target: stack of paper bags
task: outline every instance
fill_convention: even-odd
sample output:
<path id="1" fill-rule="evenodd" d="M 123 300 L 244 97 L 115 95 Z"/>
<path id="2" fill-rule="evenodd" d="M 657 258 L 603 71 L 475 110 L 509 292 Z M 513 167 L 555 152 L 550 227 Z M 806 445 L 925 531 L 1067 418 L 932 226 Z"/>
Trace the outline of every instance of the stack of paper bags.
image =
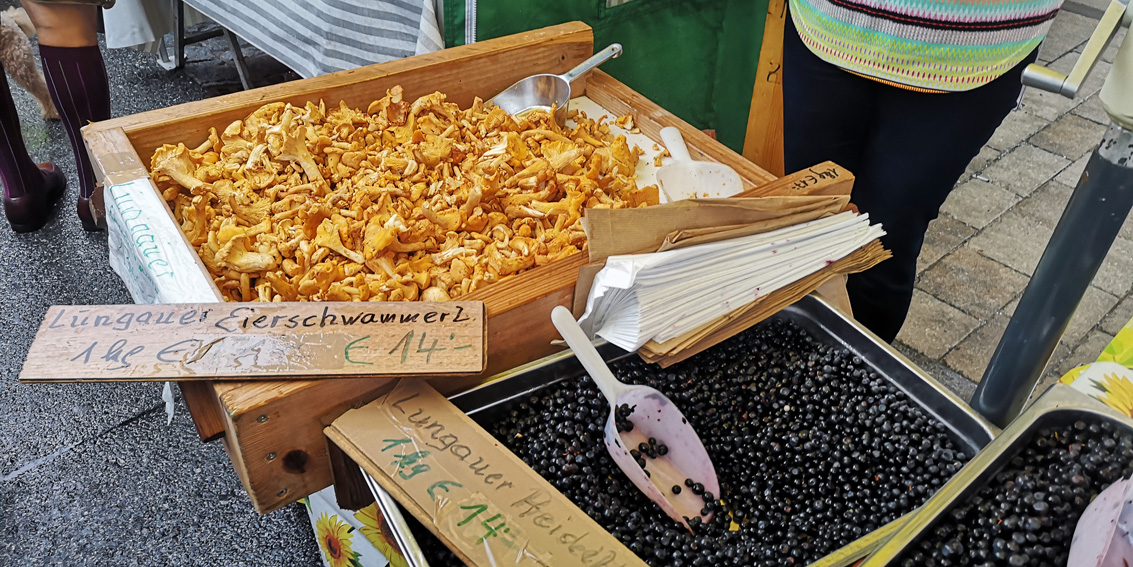
<path id="1" fill-rule="evenodd" d="M 575 299 L 575 313 L 584 329 L 628 350 L 637 350 L 645 360 L 668 366 L 729 338 L 805 296 L 830 278 L 867 269 L 890 256 L 876 239 L 884 233 L 880 226 L 871 226 L 867 216 L 848 211 L 850 176 L 843 169 L 843 178 L 821 182 L 809 192 L 799 192 L 793 179 L 805 172 L 790 175 L 763 188 L 764 197 L 683 201 L 650 208 L 617 210 L 588 210 L 583 222 L 589 240 L 591 265 L 581 269 Z"/>

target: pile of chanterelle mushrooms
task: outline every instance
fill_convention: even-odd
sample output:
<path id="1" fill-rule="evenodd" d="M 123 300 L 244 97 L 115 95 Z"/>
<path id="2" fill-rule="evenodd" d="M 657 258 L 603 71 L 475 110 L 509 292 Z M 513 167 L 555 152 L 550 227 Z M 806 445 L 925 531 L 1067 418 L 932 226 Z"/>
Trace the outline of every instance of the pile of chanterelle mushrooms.
<path id="1" fill-rule="evenodd" d="M 559 128 L 550 112 L 534 111 L 519 119 L 478 100 L 464 110 L 437 92 L 408 103 L 397 86 L 362 112 L 342 104 L 328 111 L 323 103 L 299 107 L 280 102 L 265 105 L 192 149 L 182 144 L 161 146 L 151 158 L 152 176 L 225 297 L 233 301 L 445 300 L 462 296 L 490 283 L 586 249 L 586 238 L 579 221 L 585 208 L 625 208 L 657 203 L 657 187 L 638 188 L 633 177 L 641 150 L 629 147 L 624 136 L 612 136 L 608 124 L 572 112 L 573 128 Z M 616 123 L 633 128 L 628 115 Z"/>

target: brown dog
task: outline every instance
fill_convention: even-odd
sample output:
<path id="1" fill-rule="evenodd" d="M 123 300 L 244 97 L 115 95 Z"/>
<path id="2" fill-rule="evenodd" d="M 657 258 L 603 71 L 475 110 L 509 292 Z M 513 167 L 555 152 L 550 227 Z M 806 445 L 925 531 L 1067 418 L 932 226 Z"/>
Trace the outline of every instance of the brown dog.
<path id="1" fill-rule="evenodd" d="M 58 120 L 59 116 L 49 95 L 44 77 L 35 65 L 35 53 L 28 38 L 35 36 L 35 31 L 23 8 L 12 7 L 0 14 L 0 63 L 14 82 L 33 96 L 41 108 L 44 120 Z"/>

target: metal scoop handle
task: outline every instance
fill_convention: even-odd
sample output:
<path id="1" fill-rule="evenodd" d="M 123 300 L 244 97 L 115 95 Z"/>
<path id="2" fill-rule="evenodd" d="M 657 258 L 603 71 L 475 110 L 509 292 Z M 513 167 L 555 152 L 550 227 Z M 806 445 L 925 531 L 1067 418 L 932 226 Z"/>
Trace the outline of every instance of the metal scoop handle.
<path id="1" fill-rule="evenodd" d="M 621 55 L 623 49 L 620 43 L 614 43 L 606 48 L 596 53 L 571 70 L 560 76 L 569 83 L 573 82 L 582 75 L 612 58 L 616 58 Z"/>

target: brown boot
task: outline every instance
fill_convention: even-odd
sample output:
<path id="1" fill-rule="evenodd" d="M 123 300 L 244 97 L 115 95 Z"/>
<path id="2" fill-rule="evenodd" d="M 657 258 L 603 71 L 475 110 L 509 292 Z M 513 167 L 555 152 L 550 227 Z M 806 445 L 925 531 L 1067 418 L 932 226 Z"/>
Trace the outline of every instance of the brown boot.
<path id="1" fill-rule="evenodd" d="M 54 204 L 64 193 L 66 186 L 66 179 L 62 172 L 53 163 L 46 162 L 37 164 L 44 177 L 44 185 L 38 190 L 30 191 L 19 197 L 12 197 L 4 196 L 4 210 L 9 223 L 14 231 L 18 233 L 25 233 L 37 230 L 43 226 L 50 216 Z"/>

